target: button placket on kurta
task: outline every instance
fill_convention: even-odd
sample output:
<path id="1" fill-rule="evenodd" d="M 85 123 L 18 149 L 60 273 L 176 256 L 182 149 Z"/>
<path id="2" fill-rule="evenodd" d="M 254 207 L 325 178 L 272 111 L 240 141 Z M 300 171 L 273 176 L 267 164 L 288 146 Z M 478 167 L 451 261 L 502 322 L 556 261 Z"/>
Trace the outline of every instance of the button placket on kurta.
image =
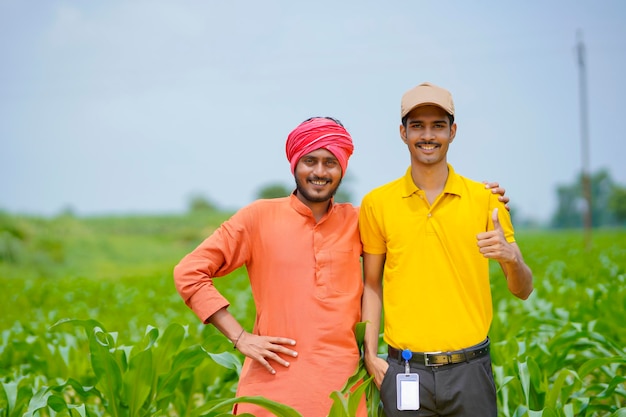
<path id="1" fill-rule="evenodd" d="M 328 296 L 329 288 L 328 275 L 330 270 L 331 256 L 330 251 L 324 251 L 321 249 L 325 247 L 324 241 L 325 237 L 324 236 L 323 230 L 326 220 L 332 209 L 332 206 L 328 213 L 312 226 L 312 236 L 315 260 L 315 297 L 322 300 Z"/>

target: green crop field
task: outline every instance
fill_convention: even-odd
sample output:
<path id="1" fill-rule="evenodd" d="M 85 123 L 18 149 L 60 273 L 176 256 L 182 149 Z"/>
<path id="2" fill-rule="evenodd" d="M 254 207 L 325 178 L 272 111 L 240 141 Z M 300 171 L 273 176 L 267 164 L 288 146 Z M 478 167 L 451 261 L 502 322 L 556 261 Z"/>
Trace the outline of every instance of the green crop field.
<path id="1" fill-rule="evenodd" d="M 224 220 L 229 213 L 197 212 L 189 215 L 80 218 L 65 216 L 48 219 L 0 214 L 0 416 L 221 416 L 230 414 L 242 357 L 213 327 L 202 325 L 175 292 L 171 268 Z M 492 265 L 494 320 L 490 334 L 500 416 L 626 416 L 626 230 L 594 230 L 592 248 L 586 251 L 581 231 L 518 231 L 517 239 L 535 276 L 535 291 L 527 301 L 520 301 L 509 294 L 497 263 Z M 244 268 L 227 277 L 216 279 L 216 285 L 231 302 L 231 311 L 250 330 L 255 313 Z M 348 381 L 345 391 L 332 393 L 334 404 L 328 416 L 350 416 L 359 395 L 368 395 L 370 416 L 380 416 L 376 391 L 361 367 L 355 371 L 355 379 L 367 379 L 357 390 L 350 391 L 354 381 Z M 258 397 L 248 397 L 235 400 L 254 402 L 270 409 L 278 416 L 300 416 L 296 411 Z"/>

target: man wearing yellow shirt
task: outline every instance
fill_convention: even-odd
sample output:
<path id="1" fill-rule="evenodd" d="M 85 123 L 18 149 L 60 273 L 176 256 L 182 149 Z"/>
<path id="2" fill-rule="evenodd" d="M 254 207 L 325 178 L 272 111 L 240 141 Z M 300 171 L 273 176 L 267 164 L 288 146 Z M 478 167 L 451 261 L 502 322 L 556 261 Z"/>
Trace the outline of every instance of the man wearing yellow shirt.
<path id="1" fill-rule="evenodd" d="M 532 274 L 515 242 L 510 216 L 502 202 L 481 183 L 460 176 L 447 161 L 447 152 L 456 135 L 453 98 L 447 90 L 425 82 L 402 96 L 400 135 L 410 154 L 410 165 L 404 176 L 371 191 L 363 199 L 358 220 L 364 253 L 364 290 L 362 302 L 362 320 L 368 322 L 365 338 L 365 365 L 379 387 L 387 417 L 400 416 L 497 416 L 496 391 L 491 368 L 488 333 L 492 319 L 492 303 L 489 278 L 489 258 L 498 261 L 506 277 L 511 293 L 524 300 L 532 293 Z M 387 362 L 377 356 L 381 314 L 384 305 L 384 340 L 389 346 Z"/>

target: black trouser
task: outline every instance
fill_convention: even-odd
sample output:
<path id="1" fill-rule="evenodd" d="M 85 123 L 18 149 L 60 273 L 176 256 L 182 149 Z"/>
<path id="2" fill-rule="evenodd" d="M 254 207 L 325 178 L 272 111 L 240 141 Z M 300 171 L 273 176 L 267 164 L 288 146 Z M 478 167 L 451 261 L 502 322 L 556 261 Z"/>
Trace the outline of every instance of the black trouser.
<path id="1" fill-rule="evenodd" d="M 416 411 L 397 411 L 396 374 L 405 372 L 405 364 L 396 358 L 388 358 L 389 368 L 383 379 L 380 390 L 385 413 L 387 417 L 404 416 L 455 416 L 484 417 L 497 416 L 497 407 L 496 390 L 492 372 L 491 357 L 487 355 L 462 363 L 437 366 L 427 366 L 410 362 L 411 373 L 418 373 L 420 382 L 420 409 Z"/>

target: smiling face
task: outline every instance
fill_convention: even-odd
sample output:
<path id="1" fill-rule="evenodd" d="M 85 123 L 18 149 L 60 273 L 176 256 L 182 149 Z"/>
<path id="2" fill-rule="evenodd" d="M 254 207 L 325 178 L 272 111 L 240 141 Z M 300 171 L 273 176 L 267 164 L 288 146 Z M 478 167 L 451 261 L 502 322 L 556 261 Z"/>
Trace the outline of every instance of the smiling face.
<path id="1" fill-rule="evenodd" d="M 339 162 L 333 153 L 325 149 L 321 148 L 307 154 L 300 158 L 296 166 L 294 175 L 296 183 L 298 198 L 305 204 L 309 206 L 314 203 L 327 203 L 336 192 L 340 184 L 342 176 L 342 171 Z"/>
<path id="2" fill-rule="evenodd" d="M 431 166 L 443 163 L 446 164 L 446 157 L 450 143 L 453 141 L 456 133 L 456 123 L 451 124 L 448 113 L 438 106 L 430 105 L 426 105 L 415 108 L 407 115 L 406 125 L 400 125 L 400 132 L 402 139 L 406 144 L 411 155 L 412 164 L 424 165 Z"/>

